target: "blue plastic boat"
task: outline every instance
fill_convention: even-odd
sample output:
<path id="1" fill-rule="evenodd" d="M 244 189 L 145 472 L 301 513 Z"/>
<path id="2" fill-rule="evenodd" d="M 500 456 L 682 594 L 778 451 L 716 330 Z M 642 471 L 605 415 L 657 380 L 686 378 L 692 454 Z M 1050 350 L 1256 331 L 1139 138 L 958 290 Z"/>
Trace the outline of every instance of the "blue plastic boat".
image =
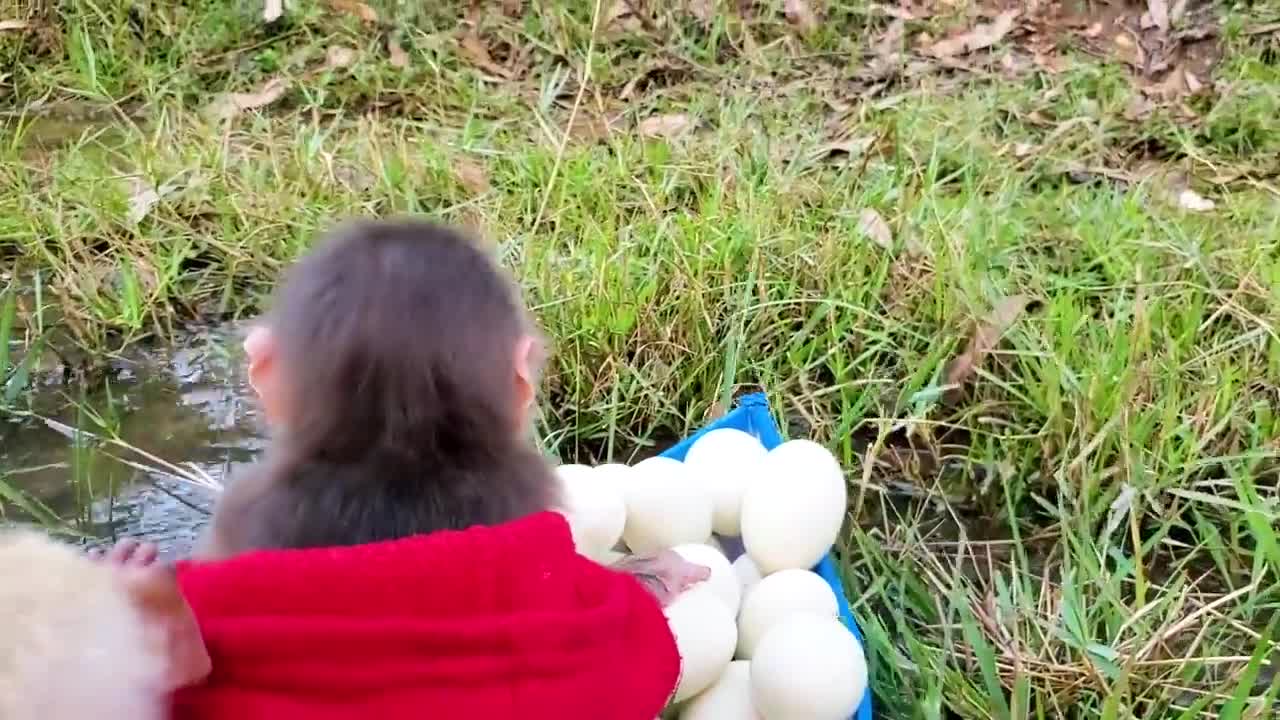
<path id="1" fill-rule="evenodd" d="M 740 397 L 735 409 L 662 453 L 662 456 L 682 461 L 688 450 L 695 441 L 705 433 L 715 429 L 730 428 L 741 430 L 758 438 L 766 449 L 771 449 L 784 442 L 773 418 L 765 394 L 757 393 Z M 865 650 L 865 643 L 851 610 L 833 557 L 829 552 L 813 570 L 829 583 L 836 596 L 841 618 Z M 872 694 L 869 685 L 856 713 L 855 720 L 872 720 Z"/>

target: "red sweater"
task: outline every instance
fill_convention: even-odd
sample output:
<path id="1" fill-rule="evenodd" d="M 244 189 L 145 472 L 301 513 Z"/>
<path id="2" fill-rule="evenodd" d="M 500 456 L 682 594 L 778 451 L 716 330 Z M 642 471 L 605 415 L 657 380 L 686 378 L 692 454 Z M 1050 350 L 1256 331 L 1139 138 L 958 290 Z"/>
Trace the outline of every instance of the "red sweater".
<path id="1" fill-rule="evenodd" d="M 669 699 L 679 675 L 679 656 L 658 602 L 635 579 L 605 568 L 577 554 L 564 518 L 550 511 L 502 526 L 440 532 L 396 541 L 341 548 L 256 552 L 223 561 L 179 563 L 179 581 L 196 614 L 213 661 L 213 674 L 204 684 L 178 692 L 174 702 L 174 720 L 393 720 L 412 718 L 558 720 L 653 720 Z"/>

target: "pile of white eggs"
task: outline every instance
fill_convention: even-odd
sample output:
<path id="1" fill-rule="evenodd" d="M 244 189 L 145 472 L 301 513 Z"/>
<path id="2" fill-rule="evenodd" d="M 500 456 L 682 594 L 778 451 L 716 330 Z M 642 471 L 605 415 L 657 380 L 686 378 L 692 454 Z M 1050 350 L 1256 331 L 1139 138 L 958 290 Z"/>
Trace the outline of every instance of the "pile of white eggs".
<path id="1" fill-rule="evenodd" d="M 667 716 L 680 720 L 845 720 L 852 717 L 866 690 L 867 669 L 861 646 L 839 617 L 836 595 L 828 583 L 811 570 L 834 545 L 846 511 L 847 491 L 839 463 L 828 450 L 809 440 L 792 440 L 767 451 L 754 436 L 731 428 L 706 432 L 689 448 L 684 462 L 658 456 L 633 465 L 562 465 L 558 471 L 565 488 L 565 511 L 580 553 L 608 564 L 627 552 L 646 554 L 670 548 L 692 563 L 710 567 L 710 578 L 681 594 L 664 610 L 681 656 L 680 680 Z"/>

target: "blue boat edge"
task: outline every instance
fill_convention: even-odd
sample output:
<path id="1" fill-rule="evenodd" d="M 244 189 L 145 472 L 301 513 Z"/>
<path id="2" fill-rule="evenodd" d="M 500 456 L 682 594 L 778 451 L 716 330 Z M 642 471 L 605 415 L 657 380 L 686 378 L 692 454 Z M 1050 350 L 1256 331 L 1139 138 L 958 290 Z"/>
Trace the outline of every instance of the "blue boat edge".
<path id="1" fill-rule="evenodd" d="M 741 430 L 757 437 L 768 450 L 784 442 L 780 431 L 773 417 L 765 394 L 760 392 L 744 395 L 738 398 L 734 409 L 662 452 L 662 456 L 682 460 L 690 447 L 704 434 L 716 429 L 729 428 Z M 866 643 L 850 607 L 834 557 L 829 552 L 813 570 L 831 586 L 835 594 L 841 619 L 853 634 L 867 655 Z M 872 708 L 872 692 L 868 676 L 868 685 L 854 720 L 869 720 L 873 717 Z M 868 671 L 871 662 L 868 656 Z"/>

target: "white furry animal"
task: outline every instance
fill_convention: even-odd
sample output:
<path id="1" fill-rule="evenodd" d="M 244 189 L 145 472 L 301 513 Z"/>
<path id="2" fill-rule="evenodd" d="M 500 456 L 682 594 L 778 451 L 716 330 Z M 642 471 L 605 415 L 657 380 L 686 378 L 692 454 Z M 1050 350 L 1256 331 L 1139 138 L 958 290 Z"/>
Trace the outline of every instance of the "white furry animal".
<path id="1" fill-rule="evenodd" d="M 0 720 L 161 720 L 167 712 L 165 648 L 148 633 L 147 621 L 113 566 L 91 560 L 78 550 L 33 531 L 0 532 Z"/>

